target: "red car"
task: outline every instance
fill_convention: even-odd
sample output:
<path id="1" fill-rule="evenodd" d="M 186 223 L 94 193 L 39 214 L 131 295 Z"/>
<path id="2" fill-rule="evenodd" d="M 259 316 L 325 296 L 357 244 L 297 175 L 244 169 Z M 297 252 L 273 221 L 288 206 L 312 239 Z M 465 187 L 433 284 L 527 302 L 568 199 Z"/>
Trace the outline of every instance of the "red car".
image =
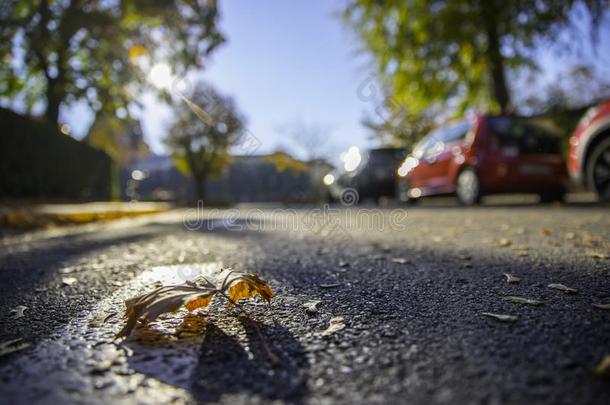
<path id="1" fill-rule="evenodd" d="M 543 126 L 521 118 L 506 116 L 477 115 L 470 118 L 448 123 L 434 130 L 420 141 L 398 169 L 398 196 L 401 201 L 409 202 L 422 196 L 449 194 L 456 194 L 461 204 L 470 205 L 477 203 L 484 194 L 516 192 L 535 193 L 540 195 L 542 201 L 562 200 L 565 191 L 567 176 L 565 163 L 561 151 L 561 139 L 559 135 Z"/>
<path id="2" fill-rule="evenodd" d="M 610 100 L 609 100 L 589 109 L 580 121 L 570 139 L 570 148 L 568 158 L 568 169 L 572 178 L 580 184 L 585 185 L 588 189 L 597 193 L 600 199 L 606 201 L 610 201 Z"/>

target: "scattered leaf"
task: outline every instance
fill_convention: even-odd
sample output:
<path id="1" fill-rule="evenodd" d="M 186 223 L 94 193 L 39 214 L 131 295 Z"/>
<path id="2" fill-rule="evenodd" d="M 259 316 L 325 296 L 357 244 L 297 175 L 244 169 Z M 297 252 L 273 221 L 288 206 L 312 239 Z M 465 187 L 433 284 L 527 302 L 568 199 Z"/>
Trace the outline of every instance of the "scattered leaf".
<path id="1" fill-rule="evenodd" d="M 321 333 L 321 336 L 329 336 L 345 328 L 344 319 L 343 317 L 334 317 L 330 319 L 328 328 Z"/>
<path id="2" fill-rule="evenodd" d="M 589 251 L 585 253 L 586 256 L 591 257 L 597 259 L 609 259 L 610 257 L 609 255 L 604 253 L 593 251 Z"/>
<path id="3" fill-rule="evenodd" d="M 573 294 L 578 292 L 578 290 L 558 283 L 555 283 L 547 285 L 548 288 L 559 290 L 569 294 Z"/>
<path id="4" fill-rule="evenodd" d="M 526 298 L 517 296 L 506 296 L 502 298 L 502 299 L 507 302 L 520 304 L 536 306 L 542 305 L 544 302 L 539 300 L 531 299 Z"/>
<path id="5" fill-rule="evenodd" d="M 70 286 L 74 284 L 78 281 L 76 278 L 72 277 L 65 277 L 63 278 L 62 279 L 62 283 L 67 286 Z"/>
<path id="6" fill-rule="evenodd" d="M 402 264 L 406 264 L 410 263 L 408 259 L 397 257 L 398 258 L 394 258 L 391 260 L 393 263 Z"/>
<path id="7" fill-rule="evenodd" d="M 504 275 L 506 278 L 507 283 L 513 284 L 515 283 L 519 283 L 521 279 L 518 277 L 512 274 L 508 273 L 504 273 Z"/>
<path id="8" fill-rule="evenodd" d="M 596 303 L 591 305 L 597 308 L 606 310 L 610 310 L 610 303 L 604 304 L 600 304 Z"/>
<path id="9" fill-rule="evenodd" d="M 342 285 L 341 283 L 335 283 L 331 284 L 320 284 L 319 287 L 322 288 L 326 289 L 330 288 L 334 288 L 338 287 Z"/>
<path id="10" fill-rule="evenodd" d="M 28 308 L 26 306 L 20 305 L 10 311 L 12 315 L 12 319 L 15 320 L 21 318 L 25 316 L 24 313 Z"/>
<path id="11" fill-rule="evenodd" d="M 605 355 L 604 357 L 593 370 L 594 374 L 602 376 L 605 376 L 610 377 L 610 355 Z"/>
<path id="12" fill-rule="evenodd" d="M 0 357 L 22 350 L 30 346 L 30 343 L 26 342 L 21 338 L 11 340 L 0 343 Z"/>
<path id="13" fill-rule="evenodd" d="M 502 238 L 497 241 L 497 246 L 500 247 L 507 247 L 511 245 L 513 243 L 509 240 L 504 238 Z"/>
<path id="14" fill-rule="evenodd" d="M 206 278 L 201 276 L 200 284 L 191 281 L 184 284 L 159 287 L 152 291 L 126 301 L 126 315 L 127 321 L 121 331 L 117 334 L 117 338 L 129 335 L 140 318 L 148 322 L 152 321 L 162 314 L 176 311 L 183 305 L 190 311 L 209 305 L 214 295 L 219 293 L 229 299 L 229 305 L 239 305 L 238 301 L 244 298 L 251 298 L 256 295 L 260 295 L 262 299 L 268 302 L 273 295 L 272 291 L 269 285 L 255 274 L 238 272 L 227 269 L 218 274 L 218 280 L 223 279 L 219 288 Z"/>
<path id="15" fill-rule="evenodd" d="M 501 314 L 492 313 L 488 312 L 482 312 L 481 315 L 494 318 L 500 321 L 505 322 L 514 322 L 518 320 L 518 317 L 513 315 Z"/>
<path id="16" fill-rule="evenodd" d="M 313 300 L 305 303 L 303 306 L 305 308 L 305 312 L 310 315 L 316 314 L 318 312 L 317 305 L 322 301 L 318 300 Z"/>

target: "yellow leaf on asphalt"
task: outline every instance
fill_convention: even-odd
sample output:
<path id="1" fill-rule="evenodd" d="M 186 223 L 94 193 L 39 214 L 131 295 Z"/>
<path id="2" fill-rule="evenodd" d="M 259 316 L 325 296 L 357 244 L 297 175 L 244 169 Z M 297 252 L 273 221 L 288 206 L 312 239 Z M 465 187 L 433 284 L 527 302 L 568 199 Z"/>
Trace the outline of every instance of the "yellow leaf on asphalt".
<path id="1" fill-rule="evenodd" d="M 579 291 L 575 289 L 558 283 L 553 283 L 546 286 L 549 288 L 559 290 L 569 294 L 573 294 L 578 292 Z"/>
<path id="2" fill-rule="evenodd" d="M 0 343 L 0 357 L 22 350 L 30 346 L 30 343 L 26 342 L 21 338 L 11 340 Z"/>
<path id="3" fill-rule="evenodd" d="M 321 333 L 321 336 L 329 336 L 345 328 L 344 318 L 342 317 L 334 317 L 330 319 L 328 328 Z"/>
<path id="4" fill-rule="evenodd" d="M 20 305 L 13 309 L 11 311 L 13 321 L 14 320 L 19 319 L 25 316 L 24 313 L 28 308 L 26 306 Z"/>
<path id="5" fill-rule="evenodd" d="M 494 318 L 500 321 L 505 322 L 514 322 L 518 320 L 518 317 L 513 315 L 501 314 L 486 312 L 482 312 L 481 315 Z"/>
<path id="6" fill-rule="evenodd" d="M 518 277 L 512 274 L 508 273 L 504 273 L 504 275 L 506 278 L 507 283 L 513 284 L 516 283 L 520 282 L 521 279 Z"/>
<path id="7" fill-rule="evenodd" d="M 594 369 L 593 372 L 597 375 L 610 377 L 610 355 L 606 355 L 598 364 Z"/>
<path id="8" fill-rule="evenodd" d="M 507 302 L 521 304 L 527 305 L 538 306 L 543 304 L 543 301 L 516 296 L 506 296 L 502 299 Z"/>
<path id="9" fill-rule="evenodd" d="M 505 238 L 502 238 L 497 241 L 497 245 L 500 247 L 507 247 L 511 245 L 512 243 L 511 241 Z"/>
<path id="10" fill-rule="evenodd" d="M 201 307 L 205 307 L 208 306 L 211 301 L 213 295 L 211 293 L 210 295 L 202 297 L 200 297 L 186 303 L 185 306 L 189 311 L 192 311 Z"/>
<path id="11" fill-rule="evenodd" d="M 221 288 L 222 292 L 227 291 L 231 303 L 236 303 L 241 299 L 254 297 L 255 295 L 259 295 L 264 301 L 269 302 L 273 295 L 273 293 L 270 286 L 256 274 L 248 273 L 244 273 L 233 271 L 228 271 L 225 276 Z"/>

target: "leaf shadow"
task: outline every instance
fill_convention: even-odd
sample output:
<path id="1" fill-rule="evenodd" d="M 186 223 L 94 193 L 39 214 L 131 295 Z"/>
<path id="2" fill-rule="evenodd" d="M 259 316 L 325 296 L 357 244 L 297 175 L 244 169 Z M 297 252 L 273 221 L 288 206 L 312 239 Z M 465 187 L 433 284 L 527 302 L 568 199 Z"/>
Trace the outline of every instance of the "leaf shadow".
<path id="1" fill-rule="evenodd" d="M 174 324 L 175 333 L 160 327 L 158 323 L 140 324 L 134 329 L 133 335 L 122 344 L 131 351 L 127 358 L 127 366 L 133 371 L 146 375 L 166 384 L 188 391 L 198 403 L 218 402 L 224 394 L 243 395 L 248 398 L 257 396 L 269 400 L 287 400 L 293 403 L 300 403 L 308 391 L 306 386 L 308 363 L 299 340 L 287 329 L 277 324 L 267 325 L 248 319 L 226 318 L 206 321 L 204 331 L 195 315 L 187 315 L 182 322 Z M 272 364 L 256 328 L 260 331 L 272 353 L 280 359 L 279 364 Z M 235 332 L 238 328 L 242 333 Z M 199 328 L 199 333 L 193 332 Z"/>
<path id="2" fill-rule="evenodd" d="M 206 338 L 201 351 L 198 366 L 193 374 L 192 393 L 199 402 L 217 402 L 225 394 L 241 394 L 249 397 L 258 396 L 268 400 L 286 400 L 299 404 L 307 393 L 307 360 L 300 342 L 285 328 L 277 324 L 267 325 L 260 323 L 252 324 L 253 320 L 240 318 L 241 326 L 245 332 L 244 342 L 234 336 L 229 335 L 215 324 L 210 324 L 207 329 Z M 273 354 L 281 361 L 277 364 L 272 364 L 255 327 L 258 327 Z"/>

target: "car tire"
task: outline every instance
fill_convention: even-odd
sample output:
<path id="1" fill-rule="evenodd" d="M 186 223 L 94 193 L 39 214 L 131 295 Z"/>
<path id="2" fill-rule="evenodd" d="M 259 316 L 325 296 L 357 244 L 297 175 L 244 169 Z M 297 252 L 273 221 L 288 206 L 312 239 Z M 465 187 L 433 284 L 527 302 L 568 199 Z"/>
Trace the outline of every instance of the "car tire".
<path id="1" fill-rule="evenodd" d="M 459 203 L 466 206 L 471 206 L 479 203 L 481 198 L 481 187 L 479 177 L 474 169 L 470 167 L 467 167 L 459 172 L 456 182 L 456 193 Z"/>
<path id="2" fill-rule="evenodd" d="M 586 178 L 588 187 L 597 193 L 598 196 L 601 201 L 610 201 L 610 137 L 609 137 L 596 145 L 587 161 L 586 174 Z"/>

